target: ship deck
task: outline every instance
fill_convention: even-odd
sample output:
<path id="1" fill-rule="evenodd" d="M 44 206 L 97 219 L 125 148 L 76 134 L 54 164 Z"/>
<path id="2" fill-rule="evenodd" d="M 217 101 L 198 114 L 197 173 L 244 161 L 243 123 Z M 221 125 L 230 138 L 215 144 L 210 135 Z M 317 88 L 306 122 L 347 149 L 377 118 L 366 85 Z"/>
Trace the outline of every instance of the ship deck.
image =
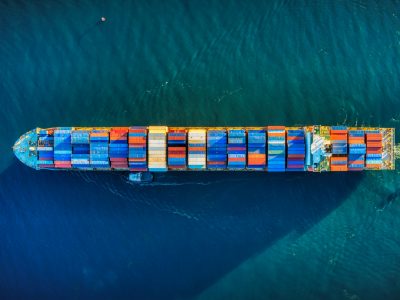
<path id="1" fill-rule="evenodd" d="M 160 161 L 164 167 L 158 170 L 154 167 L 154 171 L 226 171 L 269 171 L 267 163 L 271 162 L 276 164 L 279 160 L 276 155 L 276 151 L 285 157 L 285 166 L 283 171 L 288 171 L 288 148 L 289 139 L 287 135 L 289 130 L 304 130 L 304 141 L 307 134 L 322 138 L 327 152 L 322 155 L 318 163 L 304 163 L 304 171 L 320 172 L 333 171 L 331 164 L 334 158 L 347 157 L 348 151 L 342 155 L 332 155 L 331 150 L 333 142 L 331 136 L 332 126 L 326 126 L 313 125 L 309 126 L 297 126 L 283 127 L 283 137 L 284 150 L 274 150 L 270 152 L 268 127 L 273 131 L 275 126 L 270 127 L 264 126 L 256 126 L 242 127 L 238 126 L 228 127 L 203 127 L 197 126 L 191 127 L 173 126 L 169 127 L 163 126 L 146 126 L 133 128 L 144 128 L 145 132 L 143 145 L 145 150 L 146 164 L 149 164 L 149 160 L 153 154 L 152 162 L 159 167 Z M 208 131 L 221 131 L 227 134 L 228 130 L 242 130 L 246 131 L 245 144 L 245 167 L 228 168 L 227 161 L 221 163 L 222 167 L 209 165 L 208 155 L 210 150 L 208 142 Z M 367 168 L 364 170 L 395 170 L 395 128 L 367 127 L 346 127 L 346 131 L 360 130 L 366 132 L 378 131 L 381 135 L 381 162 L 379 166 Z M 13 148 L 14 152 L 18 159 L 28 166 L 35 169 L 41 169 L 40 165 L 44 161 L 39 161 L 38 140 L 39 132 L 44 129 L 37 128 L 26 133 L 18 139 Z M 130 161 L 130 155 L 118 160 L 111 157 L 111 146 L 112 130 L 124 129 L 129 127 L 56 127 L 45 129 L 51 135 L 58 130 L 66 130 L 72 132 L 100 130 L 106 131 L 108 136 L 107 153 L 109 161 L 108 166 L 98 168 L 89 163 L 85 167 L 81 167 L 77 170 L 108 171 L 134 171 L 123 162 L 124 167 L 120 167 L 122 163 L 113 163 L 113 161 Z M 264 146 L 265 168 L 255 168 L 249 167 L 248 159 L 251 154 L 247 140 L 248 130 L 264 130 L 266 139 Z M 187 161 L 183 167 L 169 167 L 168 162 L 169 153 L 168 134 L 175 131 L 183 131 L 185 135 L 186 154 L 179 156 Z M 202 157 L 202 166 L 198 168 L 189 165 L 190 146 L 189 133 L 197 131 L 203 134 L 202 150 L 193 150 L 202 153 L 191 157 Z M 156 150 L 150 151 L 150 130 L 161 136 L 156 142 Z M 62 162 L 69 164 L 69 168 L 57 167 L 55 158 L 52 166 L 48 165 L 46 169 L 68 170 L 75 169 L 70 158 L 70 162 Z M 310 145 L 306 145 L 305 156 L 310 154 Z M 131 148 L 126 135 L 125 145 Z M 71 156 L 73 150 L 68 150 Z M 225 148 L 229 143 L 225 141 Z M 90 140 L 87 144 L 91 147 Z M 88 155 L 92 155 L 91 149 Z M 273 142 L 271 147 L 275 147 Z M 217 156 L 221 153 L 217 151 Z"/>

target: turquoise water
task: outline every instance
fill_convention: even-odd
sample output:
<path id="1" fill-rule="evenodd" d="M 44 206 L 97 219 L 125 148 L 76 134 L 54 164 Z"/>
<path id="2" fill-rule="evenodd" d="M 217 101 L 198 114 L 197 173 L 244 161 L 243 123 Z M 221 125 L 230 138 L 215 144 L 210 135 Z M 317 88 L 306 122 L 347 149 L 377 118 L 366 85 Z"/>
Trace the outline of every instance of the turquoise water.
<path id="1" fill-rule="evenodd" d="M 337 124 L 400 127 L 400 71 L 397 62 L 400 52 L 400 4 L 396 1 L 207 1 L 23 1 L 0 1 L 0 100 L 0 150 L 0 293 L 3 299 L 106 298 L 161 299 L 398 299 L 400 291 L 400 222 L 399 177 L 397 171 L 359 174 L 231 174 L 207 173 L 161 174 L 151 186 L 131 186 L 123 174 L 102 174 L 34 172 L 17 162 L 10 148 L 19 135 L 33 127 L 111 125 L 264 125 Z M 99 24 L 101 15 L 108 20 Z"/>

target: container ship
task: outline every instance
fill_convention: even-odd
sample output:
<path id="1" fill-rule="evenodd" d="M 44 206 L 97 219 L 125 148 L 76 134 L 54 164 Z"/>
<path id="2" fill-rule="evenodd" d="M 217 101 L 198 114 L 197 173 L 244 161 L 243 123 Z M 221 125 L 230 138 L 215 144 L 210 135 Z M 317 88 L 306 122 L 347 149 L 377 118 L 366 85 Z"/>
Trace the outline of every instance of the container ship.
<path id="1" fill-rule="evenodd" d="M 134 173 L 147 172 L 186 171 L 256 171 L 279 172 L 297 171 L 322 172 L 377 170 L 395 170 L 395 128 L 352 127 L 342 126 L 325 126 L 315 125 L 300 127 L 270 126 L 262 127 L 177 127 L 155 126 L 107 127 L 58 127 L 43 129 L 37 128 L 26 133 L 19 138 L 13 148 L 16 157 L 26 165 L 37 170 L 126 171 Z"/>

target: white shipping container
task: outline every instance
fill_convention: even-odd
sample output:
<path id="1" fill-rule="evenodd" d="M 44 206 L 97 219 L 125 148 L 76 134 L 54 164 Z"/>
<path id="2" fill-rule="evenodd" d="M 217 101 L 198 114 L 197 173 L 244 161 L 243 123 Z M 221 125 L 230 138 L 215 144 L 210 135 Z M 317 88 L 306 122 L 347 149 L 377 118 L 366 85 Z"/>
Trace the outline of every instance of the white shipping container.
<path id="1" fill-rule="evenodd" d="M 166 168 L 166 152 L 167 148 L 166 145 L 166 135 L 168 128 L 160 126 L 150 126 L 148 136 L 148 168 Z"/>

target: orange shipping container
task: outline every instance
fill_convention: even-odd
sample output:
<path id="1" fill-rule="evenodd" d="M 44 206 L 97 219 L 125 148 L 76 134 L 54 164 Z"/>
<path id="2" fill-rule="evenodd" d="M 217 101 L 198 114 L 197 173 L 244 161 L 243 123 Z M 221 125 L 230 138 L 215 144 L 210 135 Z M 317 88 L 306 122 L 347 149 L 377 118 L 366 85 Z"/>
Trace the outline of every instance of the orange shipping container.
<path id="1" fill-rule="evenodd" d="M 249 154 L 248 156 L 249 158 L 258 159 L 265 159 L 266 157 L 266 155 L 262 154 L 252 154 L 254 155 Z"/>
<path id="2" fill-rule="evenodd" d="M 129 158 L 128 160 L 132 162 L 146 162 L 146 158 Z"/>
<path id="3" fill-rule="evenodd" d="M 356 144 L 361 144 L 365 143 L 365 142 L 364 138 L 349 138 L 349 143 Z"/>
<path id="4" fill-rule="evenodd" d="M 330 130 L 330 134 L 346 134 L 347 136 L 348 131 L 346 130 Z"/>
<path id="5" fill-rule="evenodd" d="M 331 157 L 331 161 L 347 161 L 347 157 Z"/>
<path id="6" fill-rule="evenodd" d="M 366 164 L 366 168 L 377 169 L 381 169 L 382 165 L 380 164 Z"/>
<path id="7" fill-rule="evenodd" d="M 333 134 L 335 135 L 331 135 L 330 138 L 332 140 L 342 140 L 346 141 L 347 139 L 347 135 L 339 135 Z"/>
<path id="8" fill-rule="evenodd" d="M 145 143 L 146 141 L 146 137 L 129 137 L 129 143 Z"/>
<path id="9" fill-rule="evenodd" d="M 237 161 L 242 162 L 246 160 L 245 158 L 241 158 L 231 157 L 233 158 L 228 158 L 228 161 L 232 162 Z"/>
<path id="10" fill-rule="evenodd" d="M 371 147 L 382 147 L 382 142 L 367 142 L 367 146 L 368 148 Z"/>
<path id="11" fill-rule="evenodd" d="M 189 147 L 189 151 L 204 151 L 207 149 L 204 147 Z"/>
<path id="12" fill-rule="evenodd" d="M 331 165 L 331 171 L 335 172 L 336 171 L 348 171 L 348 169 L 347 165 Z"/>
<path id="13" fill-rule="evenodd" d="M 356 160 L 354 161 L 349 161 L 349 164 L 364 164 L 364 160 Z"/>
<path id="14" fill-rule="evenodd" d="M 248 160 L 248 164 L 265 164 L 266 160 L 267 159 L 255 159 L 249 158 Z"/>
<path id="15" fill-rule="evenodd" d="M 378 140 L 376 141 L 382 140 L 382 134 L 367 134 L 366 136 L 367 140 Z"/>
<path id="16" fill-rule="evenodd" d="M 268 136 L 271 137 L 284 137 L 285 135 L 285 133 L 268 132 Z"/>

